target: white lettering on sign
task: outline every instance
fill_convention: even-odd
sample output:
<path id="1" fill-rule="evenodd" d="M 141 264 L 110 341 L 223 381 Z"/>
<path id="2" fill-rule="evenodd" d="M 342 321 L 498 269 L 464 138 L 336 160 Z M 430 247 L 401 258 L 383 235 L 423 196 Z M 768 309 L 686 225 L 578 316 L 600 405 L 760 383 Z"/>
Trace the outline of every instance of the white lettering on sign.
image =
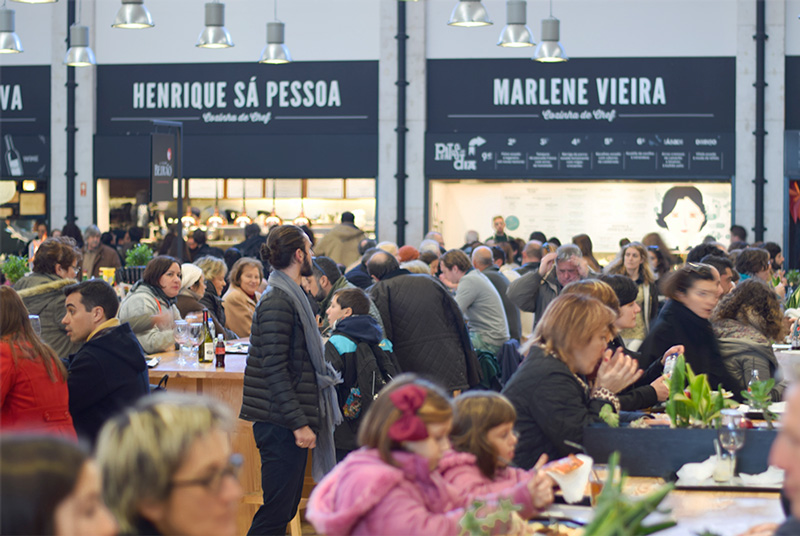
<path id="1" fill-rule="evenodd" d="M 493 78 L 493 105 L 498 106 L 567 105 L 589 105 L 588 90 L 589 78 L 577 77 L 579 78 L 512 78 Z M 666 92 L 663 77 L 651 79 L 646 77 L 606 77 L 595 79 L 596 102 L 601 105 L 666 105 Z"/>
<path id="2" fill-rule="evenodd" d="M 284 81 L 266 81 L 266 106 L 271 108 L 274 104 L 275 99 L 277 96 L 277 106 L 281 108 L 341 107 L 341 95 L 338 80 L 326 81 L 322 80 L 316 81 Z"/>
<path id="3" fill-rule="evenodd" d="M 453 169 L 467 171 L 477 171 L 477 160 L 468 160 L 465 158 L 467 153 L 466 149 L 462 149 L 461 144 L 457 143 L 434 143 L 434 160 L 439 161 L 453 161 Z M 473 139 L 470 147 L 477 145 L 482 145 L 486 142 L 482 138 L 478 137 Z M 482 143 L 476 140 L 482 140 Z"/>
<path id="4" fill-rule="evenodd" d="M 153 169 L 153 176 L 173 176 L 173 169 L 171 165 L 165 162 L 161 162 L 163 163 L 154 164 Z"/>
<path id="5" fill-rule="evenodd" d="M 227 81 L 195 82 L 137 82 L 133 84 L 133 109 L 184 109 L 193 108 L 197 109 L 222 108 L 227 107 L 226 96 Z"/>
<path id="6" fill-rule="evenodd" d="M 22 90 L 19 84 L 10 85 L 0 84 L 0 110 L 4 111 L 11 110 L 22 110 L 23 108 Z"/>

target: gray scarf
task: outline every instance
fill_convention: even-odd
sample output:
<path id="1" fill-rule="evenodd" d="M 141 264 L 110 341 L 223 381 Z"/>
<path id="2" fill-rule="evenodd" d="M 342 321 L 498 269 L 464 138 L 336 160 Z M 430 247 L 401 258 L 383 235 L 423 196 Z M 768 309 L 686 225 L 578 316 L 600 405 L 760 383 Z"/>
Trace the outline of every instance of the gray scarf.
<path id="1" fill-rule="evenodd" d="M 333 436 L 334 427 L 342 422 L 342 415 L 338 405 L 338 399 L 334 385 L 342 382 L 341 376 L 324 357 L 323 342 L 308 299 L 300 286 L 281 270 L 273 270 L 268 279 L 269 285 L 285 292 L 290 298 L 295 309 L 299 313 L 311 362 L 315 371 L 320 405 L 320 429 L 316 439 L 316 445 L 312 459 L 312 476 L 318 483 L 336 464 Z"/>

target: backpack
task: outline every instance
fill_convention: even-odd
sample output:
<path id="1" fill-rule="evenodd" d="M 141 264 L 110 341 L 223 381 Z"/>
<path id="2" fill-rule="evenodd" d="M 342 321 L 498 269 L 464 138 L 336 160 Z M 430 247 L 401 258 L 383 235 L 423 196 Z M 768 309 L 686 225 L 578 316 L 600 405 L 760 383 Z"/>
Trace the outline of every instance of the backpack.
<path id="1" fill-rule="evenodd" d="M 366 412 L 383 387 L 401 372 L 399 365 L 393 352 L 389 341 L 385 339 L 378 344 L 373 344 L 363 341 L 357 341 L 341 333 L 336 334 L 346 338 L 355 345 L 355 350 L 342 355 L 345 369 L 342 383 L 336 386 L 338 391 L 344 417 L 349 420 L 357 419 Z"/>

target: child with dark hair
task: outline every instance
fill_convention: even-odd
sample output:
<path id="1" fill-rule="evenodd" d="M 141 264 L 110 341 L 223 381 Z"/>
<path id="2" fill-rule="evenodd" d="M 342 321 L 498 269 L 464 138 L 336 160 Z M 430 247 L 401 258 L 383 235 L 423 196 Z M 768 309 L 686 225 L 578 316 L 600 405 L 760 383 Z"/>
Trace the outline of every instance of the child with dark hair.
<path id="1" fill-rule="evenodd" d="M 325 357 L 342 376 L 342 382 L 336 386 L 340 408 L 345 420 L 335 429 L 334 440 L 338 462 L 342 460 L 347 454 L 358 447 L 356 439 L 361 418 L 384 385 L 401 372 L 392 352 L 391 342 L 384 338 L 378 322 L 370 315 L 370 298 L 361 288 L 345 288 L 334 292 L 326 313 L 333 332 L 325 347 Z"/>

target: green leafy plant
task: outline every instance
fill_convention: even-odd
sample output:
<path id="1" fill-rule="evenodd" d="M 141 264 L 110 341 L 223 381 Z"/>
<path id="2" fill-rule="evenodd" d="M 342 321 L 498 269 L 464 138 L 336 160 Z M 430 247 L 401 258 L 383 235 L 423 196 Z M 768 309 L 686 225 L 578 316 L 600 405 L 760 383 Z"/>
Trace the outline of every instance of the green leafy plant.
<path id="1" fill-rule="evenodd" d="M 653 512 L 659 510 L 659 505 L 673 488 L 673 484 L 665 484 L 644 497 L 630 497 L 623 493 L 623 489 L 627 474 L 616 470 L 619 463 L 619 452 L 614 452 L 609 456 L 608 465 L 608 475 L 601 491 L 596 500 L 595 514 L 591 522 L 584 528 L 584 536 L 637 536 L 651 534 L 675 526 L 676 522 L 671 520 L 649 525 L 642 524 L 645 518 Z M 664 514 L 669 511 L 660 511 Z"/>
<path id="2" fill-rule="evenodd" d="M 786 272 L 785 277 L 787 281 L 791 286 L 796 287 L 800 281 L 800 270 L 793 269 Z"/>
<path id="3" fill-rule="evenodd" d="M 126 266 L 130 267 L 139 266 L 146 266 L 153 257 L 153 252 L 147 244 L 140 243 L 128 251 L 126 255 Z"/>
<path id="4" fill-rule="evenodd" d="M 713 427 L 722 409 L 735 406 L 734 402 L 725 399 L 722 393 L 722 389 L 720 385 L 717 391 L 712 391 L 706 374 L 695 374 L 686 362 L 682 353 L 677 359 L 670 380 L 670 392 L 666 407 L 666 412 L 670 418 L 672 427 L 683 428 L 689 427 L 700 428 L 706 428 Z"/>
<path id="5" fill-rule="evenodd" d="M 773 421 L 777 419 L 777 415 L 770 411 L 769 408 L 772 402 L 771 392 L 775 384 L 775 380 L 771 378 L 767 380 L 754 381 L 749 384 L 750 391 L 744 390 L 741 392 L 748 405 L 756 411 L 761 411 L 769 429 L 773 429 Z"/>
<path id="6" fill-rule="evenodd" d="M 787 302 L 786 307 L 788 309 L 794 309 L 800 307 L 800 286 L 797 286 L 791 295 Z"/>
<path id="7" fill-rule="evenodd" d="M 461 536 L 488 536 L 492 534 L 496 525 L 500 523 L 508 526 L 512 521 L 513 513 L 521 509 L 521 507 L 516 505 L 507 499 L 502 499 L 497 504 L 488 505 L 483 501 L 475 500 L 467 510 L 460 520 L 459 523 L 461 527 Z"/>
<path id="8" fill-rule="evenodd" d="M 599 416 L 609 427 L 615 428 L 619 428 L 619 415 L 615 412 L 610 404 L 605 404 L 601 409 Z"/>
<path id="9" fill-rule="evenodd" d="M 28 264 L 28 260 L 27 256 L 22 256 L 22 257 L 10 255 L 4 262 L 1 268 L 0 268 L 5 276 L 12 284 L 15 283 L 25 275 L 29 271 Z"/>

